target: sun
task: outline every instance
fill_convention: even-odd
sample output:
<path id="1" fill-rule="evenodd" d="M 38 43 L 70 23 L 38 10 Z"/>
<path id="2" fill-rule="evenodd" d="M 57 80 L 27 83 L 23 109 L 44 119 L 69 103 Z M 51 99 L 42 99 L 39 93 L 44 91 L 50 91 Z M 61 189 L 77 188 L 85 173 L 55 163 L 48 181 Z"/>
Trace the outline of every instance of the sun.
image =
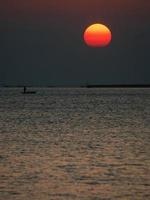
<path id="1" fill-rule="evenodd" d="M 87 45 L 91 47 L 105 47 L 110 44 L 110 43 L 112 39 L 112 34 L 109 28 L 106 26 L 102 24 L 97 24 L 99 23 L 91 25 L 88 27 L 87 27 L 84 33 L 84 40 Z"/>

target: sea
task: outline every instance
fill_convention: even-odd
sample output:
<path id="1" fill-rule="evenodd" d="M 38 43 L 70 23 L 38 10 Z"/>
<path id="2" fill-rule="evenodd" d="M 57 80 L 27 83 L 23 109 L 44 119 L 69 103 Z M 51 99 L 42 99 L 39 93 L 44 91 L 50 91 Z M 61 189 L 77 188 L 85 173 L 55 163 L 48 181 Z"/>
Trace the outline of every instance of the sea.
<path id="1" fill-rule="evenodd" d="M 29 88 L 29 90 L 37 90 L 37 94 L 22 94 L 22 88 L 0 88 L 0 199 L 3 200 L 146 200 L 150 199 L 150 88 Z"/>

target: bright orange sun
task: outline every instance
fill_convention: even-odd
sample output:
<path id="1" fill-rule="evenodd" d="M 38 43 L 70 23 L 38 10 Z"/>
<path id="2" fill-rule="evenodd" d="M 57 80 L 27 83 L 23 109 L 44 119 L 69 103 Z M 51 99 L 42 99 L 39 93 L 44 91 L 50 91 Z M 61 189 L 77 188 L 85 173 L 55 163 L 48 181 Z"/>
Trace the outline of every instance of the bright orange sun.
<path id="1" fill-rule="evenodd" d="M 112 37 L 111 31 L 106 26 L 102 24 L 94 24 L 90 26 L 85 30 L 84 35 L 84 40 L 87 45 L 91 47 L 104 47 L 108 45 L 111 41 Z"/>

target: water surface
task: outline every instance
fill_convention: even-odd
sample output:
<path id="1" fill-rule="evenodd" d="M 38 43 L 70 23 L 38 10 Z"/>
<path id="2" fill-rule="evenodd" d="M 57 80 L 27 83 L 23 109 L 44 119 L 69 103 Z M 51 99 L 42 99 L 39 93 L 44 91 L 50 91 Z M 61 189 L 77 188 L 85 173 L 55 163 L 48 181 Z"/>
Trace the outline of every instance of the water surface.
<path id="1" fill-rule="evenodd" d="M 97 89 L 73 88 L 68 89 L 62 88 L 38 88 L 38 93 L 34 95 L 25 95 L 21 94 L 21 89 L 17 88 L 12 89 L 8 88 L 1 88 L 0 91 L 0 199 L 5 200 L 72 200 L 76 199 L 87 200 L 131 200 L 146 200 L 150 199 L 150 93 L 150 89 Z"/>

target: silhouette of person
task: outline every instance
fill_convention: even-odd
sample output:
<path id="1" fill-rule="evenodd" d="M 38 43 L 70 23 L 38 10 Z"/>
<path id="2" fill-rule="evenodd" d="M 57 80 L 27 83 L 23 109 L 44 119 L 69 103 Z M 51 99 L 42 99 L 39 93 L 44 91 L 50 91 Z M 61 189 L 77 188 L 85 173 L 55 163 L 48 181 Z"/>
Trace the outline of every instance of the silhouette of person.
<path id="1" fill-rule="evenodd" d="M 26 86 L 24 86 L 24 92 L 25 94 L 27 89 Z"/>

